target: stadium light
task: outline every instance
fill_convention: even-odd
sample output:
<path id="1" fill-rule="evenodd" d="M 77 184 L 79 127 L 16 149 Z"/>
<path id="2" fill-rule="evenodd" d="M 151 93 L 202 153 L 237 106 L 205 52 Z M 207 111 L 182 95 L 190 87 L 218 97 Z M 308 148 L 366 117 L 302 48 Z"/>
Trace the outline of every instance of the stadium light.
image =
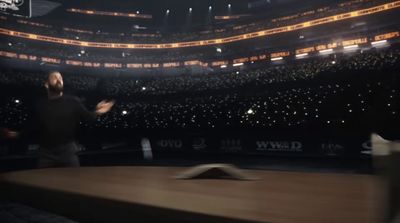
<path id="1" fill-rule="evenodd" d="M 357 49 L 359 46 L 357 44 L 353 45 L 345 46 L 344 49 L 347 50 Z"/>
<path id="2" fill-rule="evenodd" d="M 387 44 L 387 40 L 380 40 L 382 41 L 377 41 L 371 42 L 371 44 L 372 46 L 385 45 Z"/>
<path id="3" fill-rule="evenodd" d="M 242 63 L 236 63 L 232 65 L 235 67 L 245 65 Z"/>
<path id="4" fill-rule="evenodd" d="M 283 60 L 283 57 L 274 57 L 276 58 L 271 58 L 271 61 L 278 61 Z"/>
<path id="5" fill-rule="evenodd" d="M 334 52 L 333 51 L 333 49 L 327 49 L 323 50 L 320 50 L 319 53 L 322 54 L 326 54 Z"/>
<path id="6" fill-rule="evenodd" d="M 309 53 L 304 53 L 300 54 L 298 54 L 297 53 L 296 58 L 301 58 L 309 55 L 307 54 Z"/>

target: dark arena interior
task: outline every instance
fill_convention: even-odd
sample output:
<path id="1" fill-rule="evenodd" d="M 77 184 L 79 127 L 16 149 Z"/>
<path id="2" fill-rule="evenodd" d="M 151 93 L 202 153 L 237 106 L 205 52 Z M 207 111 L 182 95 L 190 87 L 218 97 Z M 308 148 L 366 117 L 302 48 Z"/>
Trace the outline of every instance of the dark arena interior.
<path id="1" fill-rule="evenodd" d="M 400 223 L 400 1 L 388 0 L 105 0 L 98 1 L 57 0 L 0 0 L 0 223 L 56 223 L 192 222 L 338 223 Z"/>

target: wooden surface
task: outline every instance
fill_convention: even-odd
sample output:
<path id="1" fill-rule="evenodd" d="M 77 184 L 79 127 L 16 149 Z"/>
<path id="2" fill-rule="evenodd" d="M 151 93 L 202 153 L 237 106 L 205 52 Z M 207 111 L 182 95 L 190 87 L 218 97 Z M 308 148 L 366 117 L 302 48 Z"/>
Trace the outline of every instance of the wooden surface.
<path id="1" fill-rule="evenodd" d="M 382 182 L 376 176 L 366 175 L 311 173 L 271 171 L 244 171 L 262 179 L 255 181 L 211 180 L 177 180 L 172 177 L 186 169 L 175 167 L 83 167 L 80 168 L 41 169 L 8 173 L 0 175 L 0 184 L 26 188 L 38 188 L 56 193 L 65 193 L 77 198 L 83 196 L 108 200 L 118 203 L 131 204 L 137 207 L 150 207 L 173 211 L 177 213 L 188 213 L 254 222 L 293 223 L 355 223 L 359 222 L 368 223 L 381 223 L 383 204 Z M 57 198 L 52 195 L 51 202 L 57 203 Z"/>

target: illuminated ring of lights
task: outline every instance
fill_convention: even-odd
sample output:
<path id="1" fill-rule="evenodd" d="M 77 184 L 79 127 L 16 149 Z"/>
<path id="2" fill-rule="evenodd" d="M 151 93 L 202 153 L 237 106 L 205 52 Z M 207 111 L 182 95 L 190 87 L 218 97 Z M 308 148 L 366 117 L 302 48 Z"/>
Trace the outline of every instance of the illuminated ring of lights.
<path id="1" fill-rule="evenodd" d="M 121 43 L 111 43 L 91 42 L 60 38 L 40 35 L 10 30 L 8 29 L 0 28 L 0 34 L 34 40 L 70 45 L 81 46 L 86 47 L 107 48 L 132 49 L 160 49 L 179 48 L 222 44 L 240 41 L 287 32 L 311 27 L 315 26 L 358 17 L 377 13 L 388 10 L 395 9 L 400 7 L 400 1 L 395 1 L 393 2 L 384 4 L 369 8 L 354 11 L 321 18 L 293 25 L 263 30 L 255 32 L 233 36 L 224 38 L 195 41 L 158 44 L 143 44 Z"/>

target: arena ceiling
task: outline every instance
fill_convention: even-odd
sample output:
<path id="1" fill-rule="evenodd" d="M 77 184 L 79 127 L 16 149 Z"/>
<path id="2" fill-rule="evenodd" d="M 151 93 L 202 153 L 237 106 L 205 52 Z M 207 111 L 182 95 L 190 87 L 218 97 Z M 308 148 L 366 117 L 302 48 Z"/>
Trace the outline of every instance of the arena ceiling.
<path id="1" fill-rule="evenodd" d="M 111 0 L 91 1 L 71 0 L 67 1 L 59 0 L 48 0 L 51 1 L 61 3 L 61 6 L 48 15 L 49 18 L 67 18 L 71 22 L 70 13 L 65 13 L 68 8 L 73 8 L 120 12 L 147 14 L 152 15 L 152 19 L 148 21 L 130 19 L 132 23 L 145 25 L 153 27 L 165 25 L 165 14 L 169 9 L 169 15 L 168 22 L 169 26 L 178 27 L 185 25 L 189 13 L 189 9 L 192 8 L 191 17 L 191 25 L 204 25 L 207 21 L 209 14 L 209 7 L 211 6 L 211 16 L 235 14 L 233 15 L 242 14 L 252 15 L 261 14 L 271 14 L 271 16 L 278 16 L 288 14 L 293 11 L 316 7 L 323 5 L 331 4 L 334 2 L 327 0 L 189 0 Z M 336 4 L 342 1 L 335 1 Z M 100 17 L 100 22 L 103 22 Z"/>

